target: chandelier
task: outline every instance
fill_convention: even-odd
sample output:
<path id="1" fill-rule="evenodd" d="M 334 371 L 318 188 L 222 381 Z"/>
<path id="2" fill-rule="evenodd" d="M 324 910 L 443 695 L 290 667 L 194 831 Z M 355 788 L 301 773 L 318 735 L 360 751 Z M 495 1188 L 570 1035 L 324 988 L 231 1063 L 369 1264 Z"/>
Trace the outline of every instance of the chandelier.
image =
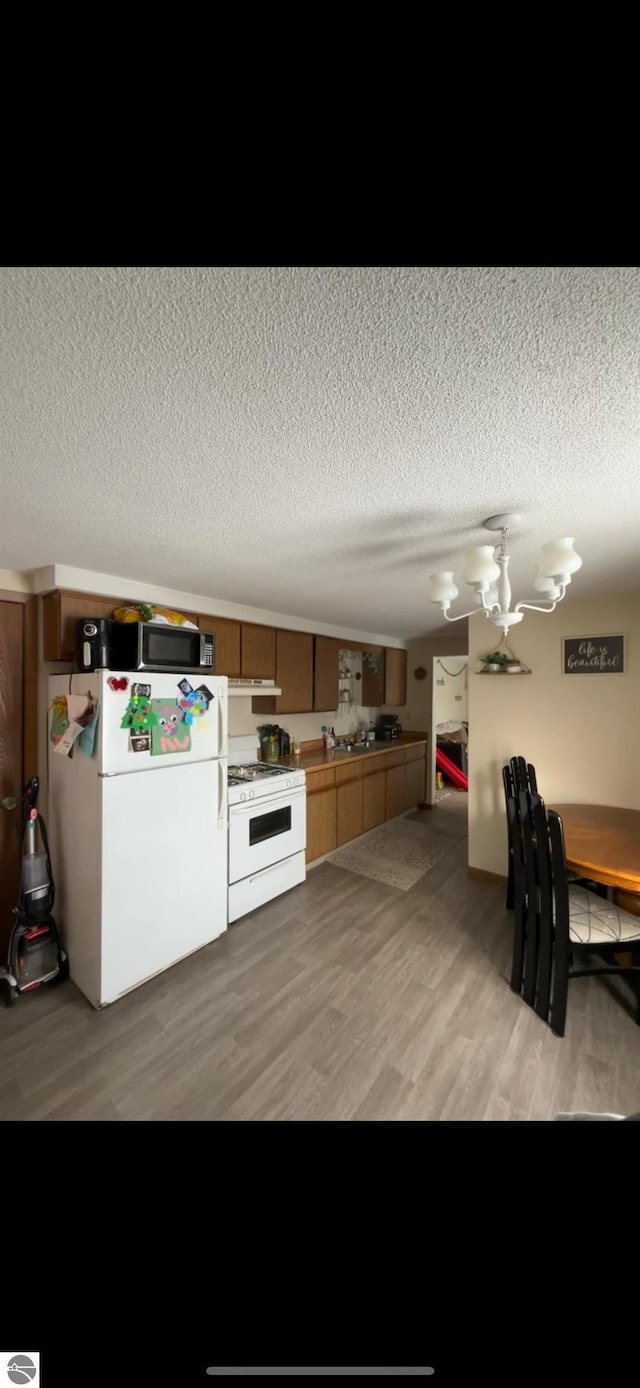
<path id="1" fill-rule="evenodd" d="M 478 545 L 467 552 L 463 580 L 474 590 L 476 603 L 493 625 L 503 629 L 503 641 L 509 628 L 522 620 L 525 609 L 551 613 L 565 595 L 572 574 L 580 569 L 583 561 L 573 548 L 574 539 L 567 537 L 551 541 L 542 547 L 541 559 L 533 587 L 540 596 L 539 601 L 520 601 L 511 609 L 512 594 L 508 574 L 510 556 L 507 551 L 507 534 L 509 526 L 519 522 L 520 517 L 512 514 L 499 514 L 484 521 L 484 528 L 490 531 L 501 531 L 500 545 Z M 474 615 L 476 609 L 454 616 L 449 615 L 450 604 L 459 596 L 453 578 L 453 571 L 445 571 L 430 576 L 430 599 L 439 605 L 446 620 L 451 622 Z"/>

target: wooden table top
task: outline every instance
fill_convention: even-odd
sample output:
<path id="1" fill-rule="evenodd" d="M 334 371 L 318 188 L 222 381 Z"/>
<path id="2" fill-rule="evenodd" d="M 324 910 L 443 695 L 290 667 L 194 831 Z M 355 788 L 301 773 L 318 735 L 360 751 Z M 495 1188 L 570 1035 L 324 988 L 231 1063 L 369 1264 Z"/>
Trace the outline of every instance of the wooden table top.
<path id="1" fill-rule="evenodd" d="M 567 865 L 581 875 L 608 885 L 640 893 L 640 810 L 588 804 L 555 804 L 547 807 L 558 812 L 563 820 Z"/>

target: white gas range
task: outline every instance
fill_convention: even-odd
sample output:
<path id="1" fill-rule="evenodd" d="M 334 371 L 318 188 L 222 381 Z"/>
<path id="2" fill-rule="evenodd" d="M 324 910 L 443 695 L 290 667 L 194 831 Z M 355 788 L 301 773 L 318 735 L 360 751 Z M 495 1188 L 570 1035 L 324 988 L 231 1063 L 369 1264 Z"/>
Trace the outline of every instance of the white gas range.
<path id="1" fill-rule="evenodd" d="M 257 741 L 255 736 L 229 738 L 228 761 L 229 851 L 229 891 L 228 918 L 230 923 L 305 880 L 306 816 L 305 771 L 257 761 Z"/>

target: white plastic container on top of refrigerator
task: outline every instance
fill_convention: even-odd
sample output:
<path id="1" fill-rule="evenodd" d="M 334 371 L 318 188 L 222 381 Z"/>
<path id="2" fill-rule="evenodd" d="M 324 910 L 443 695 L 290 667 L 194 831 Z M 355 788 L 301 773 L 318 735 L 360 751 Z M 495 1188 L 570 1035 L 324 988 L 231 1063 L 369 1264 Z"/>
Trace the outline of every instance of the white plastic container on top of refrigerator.
<path id="1" fill-rule="evenodd" d="M 96 1008 L 111 1002 L 220 935 L 227 928 L 227 722 L 226 679 L 212 675 L 203 680 L 212 695 L 205 727 L 191 724 L 191 750 L 155 756 L 129 751 L 129 733 L 120 726 L 136 673 L 103 671 L 71 676 L 50 677 L 49 702 L 58 694 L 92 692 L 101 704 L 96 755 L 89 759 L 76 747 L 72 759 L 49 750 L 49 788 L 48 819 L 56 885 L 56 916 L 69 958 L 71 978 Z M 176 701 L 181 674 L 161 673 L 138 680 L 151 685 L 151 697 Z M 107 681 L 115 676 L 129 679 L 127 691 L 113 691 Z"/>

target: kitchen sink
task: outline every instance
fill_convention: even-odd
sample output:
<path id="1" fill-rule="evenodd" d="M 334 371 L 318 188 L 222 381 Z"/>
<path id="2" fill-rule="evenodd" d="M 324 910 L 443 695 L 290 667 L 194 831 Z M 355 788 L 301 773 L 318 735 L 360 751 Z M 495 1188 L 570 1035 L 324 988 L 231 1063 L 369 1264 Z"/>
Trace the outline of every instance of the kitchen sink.
<path id="1" fill-rule="evenodd" d="M 347 753 L 350 755 L 380 750 L 391 745 L 385 742 L 370 742 L 365 744 L 354 744 L 350 747 L 342 746 L 337 746 L 333 749 L 335 753 Z"/>

